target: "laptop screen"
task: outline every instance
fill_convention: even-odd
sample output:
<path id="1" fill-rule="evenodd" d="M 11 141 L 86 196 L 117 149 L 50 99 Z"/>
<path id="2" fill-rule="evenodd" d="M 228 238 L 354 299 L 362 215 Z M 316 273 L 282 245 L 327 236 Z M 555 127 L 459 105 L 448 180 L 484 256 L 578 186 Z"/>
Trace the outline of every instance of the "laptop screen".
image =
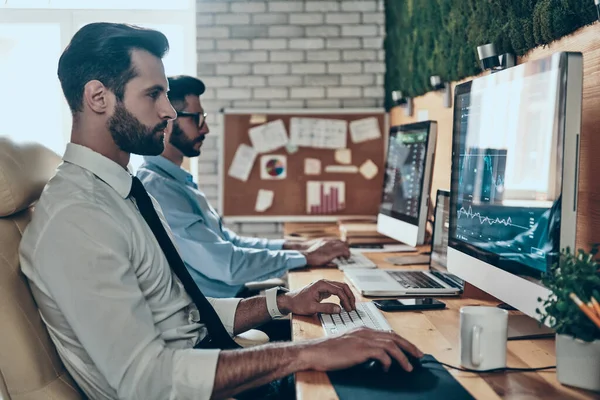
<path id="1" fill-rule="evenodd" d="M 430 267 L 441 272 L 447 272 L 447 253 L 448 247 L 450 206 L 449 205 L 449 192 L 440 190 L 437 191 L 434 221 L 434 229 L 432 239 L 431 256 Z"/>

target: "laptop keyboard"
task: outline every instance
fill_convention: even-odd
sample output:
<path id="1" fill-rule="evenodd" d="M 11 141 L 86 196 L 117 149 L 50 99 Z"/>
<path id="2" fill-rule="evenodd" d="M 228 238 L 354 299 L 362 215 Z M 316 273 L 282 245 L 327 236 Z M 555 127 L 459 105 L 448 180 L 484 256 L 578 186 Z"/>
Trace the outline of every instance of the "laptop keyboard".
<path id="1" fill-rule="evenodd" d="M 377 309 L 373 303 L 369 302 L 356 302 L 356 310 L 349 312 L 342 311 L 340 314 L 319 314 L 320 319 L 327 336 L 342 334 L 352 329 L 359 327 L 367 327 L 375 330 L 388 331 L 392 330 L 382 313 Z"/>
<path id="2" fill-rule="evenodd" d="M 347 268 L 376 268 L 376 264 L 368 258 L 362 254 L 358 252 L 351 252 L 351 257 L 347 259 L 341 258 L 334 259 L 333 263 L 337 265 L 339 270 L 343 270 Z"/>
<path id="3" fill-rule="evenodd" d="M 459 289 L 463 290 L 463 285 L 462 285 L 446 274 L 435 271 L 430 271 L 430 273 L 450 286 Z M 459 278 L 454 278 L 457 279 Z"/>
<path id="4" fill-rule="evenodd" d="M 392 271 L 388 271 L 389 274 L 406 288 L 420 289 L 437 288 L 445 288 L 425 274 L 421 272 Z"/>

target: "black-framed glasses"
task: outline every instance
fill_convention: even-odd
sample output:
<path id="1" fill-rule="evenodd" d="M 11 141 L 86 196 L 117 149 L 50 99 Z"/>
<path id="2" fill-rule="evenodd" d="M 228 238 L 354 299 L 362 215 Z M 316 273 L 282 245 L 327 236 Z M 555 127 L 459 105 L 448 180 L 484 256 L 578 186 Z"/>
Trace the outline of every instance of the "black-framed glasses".
<path id="1" fill-rule="evenodd" d="M 206 112 L 200 113 L 201 112 L 196 113 L 181 111 L 177 111 L 177 117 L 191 117 L 195 122 L 198 127 L 199 130 L 203 128 L 206 121 L 207 114 Z"/>

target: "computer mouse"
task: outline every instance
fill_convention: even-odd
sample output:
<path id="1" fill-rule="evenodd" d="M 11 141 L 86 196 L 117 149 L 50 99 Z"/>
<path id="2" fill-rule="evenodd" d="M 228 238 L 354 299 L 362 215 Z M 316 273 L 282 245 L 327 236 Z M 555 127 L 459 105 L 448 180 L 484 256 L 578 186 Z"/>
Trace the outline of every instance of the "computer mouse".
<path id="1" fill-rule="evenodd" d="M 367 371 L 383 371 L 383 366 L 380 361 L 375 359 L 371 359 L 361 364 L 361 368 Z M 422 367 L 420 358 L 410 355 L 412 354 L 405 353 L 408 360 L 413 367 L 413 371 L 414 371 Z M 400 370 L 405 372 L 409 372 L 403 369 L 401 365 L 394 360 L 392 360 L 392 364 L 389 371 L 396 370 Z"/>

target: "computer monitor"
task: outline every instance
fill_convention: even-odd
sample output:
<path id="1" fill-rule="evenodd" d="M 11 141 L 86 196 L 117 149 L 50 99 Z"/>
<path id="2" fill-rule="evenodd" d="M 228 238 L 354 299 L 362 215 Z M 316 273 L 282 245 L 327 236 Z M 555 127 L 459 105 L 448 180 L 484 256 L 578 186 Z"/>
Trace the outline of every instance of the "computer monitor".
<path id="1" fill-rule="evenodd" d="M 425 236 L 432 174 L 437 133 L 437 123 L 432 120 L 416 123 L 392 127 L 389 136 L 383 188 L 382 201 L 377 220 L 377 232 L 412 246 L 423 244 Z"/>
<path id="2" fill-rule="evenodd" d="M 583 62 L 581 54 L 560 52 L 546 58 L 519 65 L 457 86 L 455 92 L 452 158 L 448 266 L 450 272 L 533 318 L 540 319 L 535 309 L 543 307 L 538 298 L 546 299 L 551 293 L 540 282 L 541 275 L 558 259 L 560 250 L 566 247 L 574 248 L 576 229 L 578 152 L 581 115 Z"/>

